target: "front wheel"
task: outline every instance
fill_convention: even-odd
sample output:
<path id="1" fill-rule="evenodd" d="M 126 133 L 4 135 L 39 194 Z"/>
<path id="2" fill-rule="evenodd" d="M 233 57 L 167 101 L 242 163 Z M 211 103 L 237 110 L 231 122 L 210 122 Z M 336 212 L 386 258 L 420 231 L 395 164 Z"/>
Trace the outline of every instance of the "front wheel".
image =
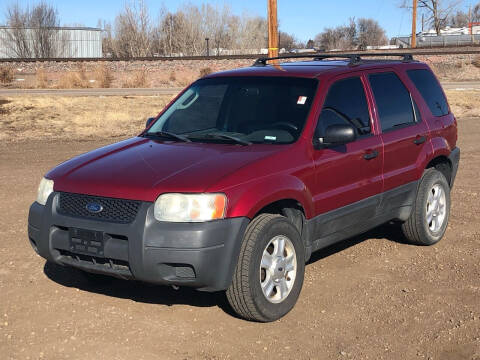
<path id="1" fill-rule="evenodd" d="M 423 176 L 419 185 L 417 195 L 412 212 L 408 220 L 402 224 L 402 229 L 405 236 L 409 242 L 418 245 L 432 245 L 438 242 L 443 236 L 447 228 L 450 212 L 450 187 L 444 175 L 436 169 L 428 169 Z"/>
<path id="2" fill-rule="evenodd" d="M 305 265 L 304 260 L 304 249 L 301 237 L 294 225 L 285 216 L 269 214 L 261 214 L 251 222 L 247 228 L 232 282 L 227 291 L 227 297 L 230 304 L 237 314 L 246 319 L 263 322 L 275 321 L 289 312 L 294 306 L 300 293 L 303 283 Z"/>

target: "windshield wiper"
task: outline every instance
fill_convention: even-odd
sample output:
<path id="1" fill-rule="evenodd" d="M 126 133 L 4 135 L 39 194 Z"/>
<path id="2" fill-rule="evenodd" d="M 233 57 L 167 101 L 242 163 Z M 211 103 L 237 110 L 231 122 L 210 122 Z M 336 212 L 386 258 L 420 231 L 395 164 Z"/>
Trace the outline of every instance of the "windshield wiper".
<path id="1" fill-rule="evenodd" d="M 157 131 L 153 132 L 148 132 L 143 136 L 149 136 L 149 135 L 157 137 L 161 137 L 173 139 L 178 140 L 185 142 L 191 142 L 191 140 L 187 137 L 183 135 L 173 133 L 165 131 Z"/>
<path id="2" fill-rule="evenodd" d="M 205 134 L 205 137 L 216 138 L 221 139 L 230 140 L 242 145 L 249 146 L 247 145 L 252 145 L 252 142 L 245 140 L 235 136 L 222 133 L 209 133 Z"/>

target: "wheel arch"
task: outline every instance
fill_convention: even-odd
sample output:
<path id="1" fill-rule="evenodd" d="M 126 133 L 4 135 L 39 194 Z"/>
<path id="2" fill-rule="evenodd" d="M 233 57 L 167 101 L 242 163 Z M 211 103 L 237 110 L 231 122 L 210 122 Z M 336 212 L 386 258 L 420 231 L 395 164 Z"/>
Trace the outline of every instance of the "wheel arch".
<path id="1" fill-rule="evenodd" d="M 443 155 L 438 155 L 429 161 L 425 168 L 426 169 L 431 169 L 431 168 L 435 169 L 443 174 L 447 180 L 448 183 L 451 187 L 452 183 L 452 176 L 453 168 L 452 164 L 450 160 L 447 156 Z"/>

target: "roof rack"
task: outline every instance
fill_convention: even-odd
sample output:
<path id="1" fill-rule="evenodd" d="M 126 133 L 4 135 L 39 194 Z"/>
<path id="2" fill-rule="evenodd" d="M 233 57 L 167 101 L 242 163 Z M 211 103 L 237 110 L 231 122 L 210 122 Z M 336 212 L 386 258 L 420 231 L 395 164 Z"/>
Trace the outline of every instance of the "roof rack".
<path id="1" fill-rule="evenodd" d="M 311 58 L 317 61 L 334 58 L 340 58 L 349 59 L 349 65 L 357 65 L 361 62 L 363 57 L 380 57 L 384 56 L 393 57 L 403 57 L 402 61 L 407 62 L 413 61 L 413 56 L 409 53 L 366 53 L 364 54 L 306 54 L 290 55 L 275 57 L 265 57 L 257 59 L 253 65 L 254 66 L 266 66 L 268 61 L 277 60 L 288 59 L 307 58 Z"/>

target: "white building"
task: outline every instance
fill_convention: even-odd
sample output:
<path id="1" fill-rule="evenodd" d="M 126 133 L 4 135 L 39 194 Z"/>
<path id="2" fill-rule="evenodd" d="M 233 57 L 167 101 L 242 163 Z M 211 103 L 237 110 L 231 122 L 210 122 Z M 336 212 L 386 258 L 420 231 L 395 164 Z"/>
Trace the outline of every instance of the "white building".
<path id="1" fill-rule="evenodd" d="M 51 45 L 50 57 L 55 58 L 98 58 L 102 57 L 102 30 L 97 28 L 75 27 L 58 27 L 56 28 L 50 28 L 47 30 Z M 14 40 L 14 29 L 10 27 L 0 27 L 0 58 L 17 58 L 19 53 L 16 42 Z M 38 43 L 35 39 L 38 31 L 34 28 L 19 29 L 25 39 L 24 44 L 29 50 L 30 58 L 42 57 L 36 53 L 35 48 L 38 47 Z"/>

